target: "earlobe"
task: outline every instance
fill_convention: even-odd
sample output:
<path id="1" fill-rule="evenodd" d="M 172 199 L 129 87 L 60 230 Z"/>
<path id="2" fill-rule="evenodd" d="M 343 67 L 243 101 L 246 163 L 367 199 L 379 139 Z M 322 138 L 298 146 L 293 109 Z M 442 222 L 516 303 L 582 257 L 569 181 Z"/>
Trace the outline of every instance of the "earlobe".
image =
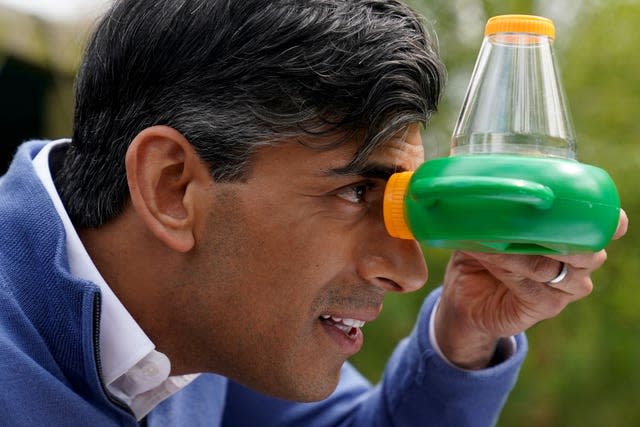
<path id="1" fill-rule="evenodd" d="M 167 126 L 155 126 L 145 129 L 136 136 L 129 146 L 125 160 L 128 184 L 133 208 L 152 234 L 166 246 L 179 252 L 189 252 L 195 245 L 195 229 L 197 197 L 190 197 L 190 192 L 195 191 L 202 175 L 201 169 L 205 168 L 191 145 L 181 133 Z"/>

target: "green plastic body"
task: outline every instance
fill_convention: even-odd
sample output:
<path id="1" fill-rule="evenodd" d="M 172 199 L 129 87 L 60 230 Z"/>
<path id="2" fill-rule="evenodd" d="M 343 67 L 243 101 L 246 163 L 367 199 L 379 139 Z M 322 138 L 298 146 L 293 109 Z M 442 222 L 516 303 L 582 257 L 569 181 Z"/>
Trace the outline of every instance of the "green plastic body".
<path id="1" fill-rule="evenodd" d="M 608 244 L 616 230 L 619 218 L 620 202 L 618 192 L 610 176 L 600 168 L 561 158 L 489 154 L 455 156 L 430 160 L 419 167 L 412 177 L 405 198 L 405 219 L 416 240 L 429 246 L 476 251 L 529 254 L 561 254 L 598 251 Z"/>

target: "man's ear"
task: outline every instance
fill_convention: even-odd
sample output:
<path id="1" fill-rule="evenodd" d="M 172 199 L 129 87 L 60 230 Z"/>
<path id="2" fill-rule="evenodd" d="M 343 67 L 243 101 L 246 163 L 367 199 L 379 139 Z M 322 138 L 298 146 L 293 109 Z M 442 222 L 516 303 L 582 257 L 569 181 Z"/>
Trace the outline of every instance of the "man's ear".
<path id="1" fill-rule="evenodd" d="M 194 195 L 199 185 L 205 184 L 209 176 L 209 171 L 185 137 L 179 132 L 169 126 L 153 126 L 143 130 L 133 139 L 126 153 L 125 161 L 128 184 L 133 207 L 152 234 L 168 247 L 183 253 L 191 250 L 195 244 L 195 224 L 197 210 L 195 204 L 199 200 Z"/>

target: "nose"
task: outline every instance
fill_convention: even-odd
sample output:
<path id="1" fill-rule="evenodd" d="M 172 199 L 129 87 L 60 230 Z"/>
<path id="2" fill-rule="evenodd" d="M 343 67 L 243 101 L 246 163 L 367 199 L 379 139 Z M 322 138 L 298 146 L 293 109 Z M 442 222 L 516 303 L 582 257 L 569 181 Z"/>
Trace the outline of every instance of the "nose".
<path id="1" fill-rule="evenodd" d="M 428 269 L 421 248 L 415 240 L 400 239 L 390 236 L 381 221 L 375 228 L 375 233 L 369 233 L 368 238 L 363 241 L 357 267 L 359 276 L 369 283 L 389 291 L 405 293 L 416 291 L 424 285 L 428 277 Z"/>

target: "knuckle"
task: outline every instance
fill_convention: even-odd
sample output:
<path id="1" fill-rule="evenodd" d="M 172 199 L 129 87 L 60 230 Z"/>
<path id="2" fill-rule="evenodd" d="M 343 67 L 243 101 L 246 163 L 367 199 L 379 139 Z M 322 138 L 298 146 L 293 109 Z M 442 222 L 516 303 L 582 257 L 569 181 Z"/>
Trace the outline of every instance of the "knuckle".
<path id="1" fill-rule="evenodd" d="M 579 297 L 585 297 L 591 294 L 592 293 L 594 288 L 593 283 L 591 279 L 587 277 L 587 278 L 580 283 L 579 290 Z"/>
<path id="2" fill-rule="evenodd" d="M 532 259 L 531 265 L 532 269 L 532 273 L 535 279 L 541 282 L 545 282 L 554 278 L 559 272 L 558 261 L 553 260 L 545 257 L 540 256 Z"/>
<path id="3" fill-rule="evenodd" d="M 597 264 L 598 267 L 603 265 L 606 261 L 608 256 L 606 251 L 604 250 L 602 250 L 595 254 L 595 260 Z"/>
<path id="4" fill-rule="evenodd" d="M 565 308 L 569 302 L 566 298 L 554 298 L 548 303 L 547 310 L 549 317 L 555 317 L 559 315 Z"/>

